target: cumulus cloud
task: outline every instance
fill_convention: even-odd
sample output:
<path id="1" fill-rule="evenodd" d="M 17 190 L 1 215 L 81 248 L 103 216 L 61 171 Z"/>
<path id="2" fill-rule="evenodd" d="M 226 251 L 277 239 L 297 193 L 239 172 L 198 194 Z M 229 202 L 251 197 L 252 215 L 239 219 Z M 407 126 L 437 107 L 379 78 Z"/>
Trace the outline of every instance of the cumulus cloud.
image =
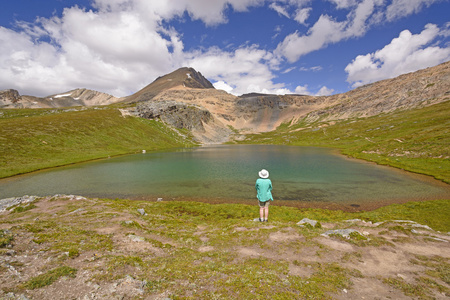
<path id="1" fill-rule="evenodd" d="M 233 87 L 229 85 L 225 82 L 221 80 L 222 81 L 220 81 L 213 83 L 213 86 L 217 89 L 226 91 L 228 93 L 233 93 Z"/>
<path id="2" fill-rule="evenodd" d="M 302 71 L 318 71 L 321 67 L 305 69 L 292 64 L 304 55 L 346 39 L 360 37 L 375 23 L 402 17 L 419 11 L 438 0 L 395 0 L 386 8 L 385 0 L 325 0 L 347 13 L 345 20 L 338 20 L 330 15 L 321 15 L 305 34 L 300 33 L 310 21 L 312 0 L 171 0 L 159 1 L 137 0 L 92 0 L 93 9 L 89 10 L 76 6 L 66 8 L 61 15 L 50 18 L 39 18 L 33 23 L 18 22 L 10 29 L 0 26 L 0 80 L 2 87 L 18 89 L 23 94 L 43 96 L 79 87 L 84 87 L 120 96 L 125 96 L 135 92 L 156 78 L 183 66 L 191 66 L 199 70 L 218 87 L 237 95 L 250 92 L 291 93 L 283 83 L 274 83 L 276 73 L 287 74 L 295 68 Z M 227 13 L 231 11 L 243 12 L 261 5 L 271 8 L 283 16 L 296 21 L 299 31 L 289 34 L 274 50 L 249 43 L 223 48 L 214 47 L 186 50 L 182 33 L 170 26 L 170 21 L 188 19 L 200 21 L 210 29 L 228 22 Z M 347 66 L 348 80 L 356 85 L 381 78 L 391 71 L 412 70 L 424 66 L 426 60 L 439 62 L 448 50 L 424 42 L 427 36 L 443 35 L 448 34 L 448 29 L 434 30 L 430 27 L 424 30 L 414 49 L 414 35 L 405 33 L 386 50 L 358 57 Z M 399 46 L 401 51 L 412 50 L 396 69 L 395 66 L 395 50 L 389 50 L 402 41 L 410 47 Z M 298 86 L 294 91 L 311 95 L 306 86 Z M 328 93 L 333 90 L 323 87 L 318 93 Z M 281 26 L 274 31 L 282 35 Z"/>
<path id="3" fill-rule="evenodd" d="M 316 93 L 316 96 L 328 96 L 333 94 L 334 90 L 335 89 L 326 88 L 328 87 L 324 86 Z"/>
<path id="4" fill-rule="evenodd" d="M 66 8 L 61 16 L 56 16 L 48 19 L 40 18 L 34 23 L 17 22 L 15 30 L 0 27 L 0 81 L 4 87 L 17 89 L 23 94 L 43 96 L 79 87 L 84 87 L 109 93 L 118 96 L 125 96 L 133 93 L 161 75 L 183 66 L 189 53 L 185 52 L 181 35 L 163 22 L 176 18 L 182 18 L 186 11 L 192 20 L 201 20 L 207 26 L 214 26 L 227 21 L 224 12 L 227 8 L 237 11 L 244 11 L 253 6 L 261 5 L 264 0 L 176 0 L 158 1 L 136 0 L 94 0 L 93 4 L 94 10 L 88 10 L 75 6 Z"/>
<path id="5" fill-rule="evenodd" d="M 373 53 L 357 56 L 345 69 L 348 75 L 347 80 L 355 87 L 388 78 L 392 78 L 402 74 L 433 66 L 446 61 L 450 59 L 450 48 L 442 48 L 436 45 L 431 45 L 440 34 L 440 30 L 435 24 L 428 24 L 421 33 L 413 35 L 409 30 L 402 31 L 398 37 L 393 39 L 391 43 Z"/>
<path id="6" fill-rule="evenodd" d="M 302 86 L 297 86 L 295 89 L 295 94 L 304 95 L 310 95 L 310 92 L 308 90 L 308 86 L 306 85 Z"/>
<path id="7" fill-rule="evenodd" d="M 294 93 L 297 94 L 302 95 L 321 96 L 328 96 L 333 94 L 334 90 L 334 89 L 327 88 L 326 86 L 322 86 L 316 93 L 314 93 L 310 91 L 308 85 L 304 85 L 302 86 L 300 85 L 296 87 Z"/>
<path id="8" fill-rule="evenodd" d="M 222 82 L 227 85 L 234 88 L 231 93 L 238 95 L 252 92 L 265 93 L 280 93 L 280 90 L 285 89 L 284 84 L 274 84 L 272 80 L 274 76 L 270 67 L 272 65 L 277 64 L 272 53 L 265 50 L 259 49 L 257 45 L 242 47 L 233 51 L 225 51 L 217 47 L 210 48 L 205 51 L 198 50 L 190 53 L 186 53 L 185 64 L 200 71 L 208 78 L 218 82 Z"/>
<path id="9" fill-rule="evenodd" d="M 85 87 L 103 91 L 120 96 L 126 95 L 145 85 L 163 72 L 169 72 L 182 51 L 183 46 L 176 32 L 165 30 L 163 34 L 157 22 L 143 22 L 139 15 L 130 10 L 112 11 L 88 11 L 75 7 L 65 9 L 62 16 L 49 19 L 42 18 L 32 24 L 20 24 L 24 30 L 15 31 L 1 27 L 0 60 L 0 81 L 6 86 L 18 89 L 21 93 L 42 96 L 78 87 Z M 120 84 L 111 84 L 119 80 Z"/>

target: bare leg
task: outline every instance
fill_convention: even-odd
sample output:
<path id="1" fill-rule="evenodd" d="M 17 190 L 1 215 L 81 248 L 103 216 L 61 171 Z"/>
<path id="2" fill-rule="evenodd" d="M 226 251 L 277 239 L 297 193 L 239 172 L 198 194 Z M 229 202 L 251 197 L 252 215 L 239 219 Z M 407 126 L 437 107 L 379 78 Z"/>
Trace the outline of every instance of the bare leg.
<path id="1" fill-rule="evenodd" d="M 264 209 L 265 211 L 265 219 L 267 222 L 269 213 L 269 208 L 267 205 Z"/>
<path id="2" fill-rule="evenodd" d="M 260 207 L 260 219 L 261 221 L 264 220 L 264 212 L 265 208 L 264 207 Z"/>

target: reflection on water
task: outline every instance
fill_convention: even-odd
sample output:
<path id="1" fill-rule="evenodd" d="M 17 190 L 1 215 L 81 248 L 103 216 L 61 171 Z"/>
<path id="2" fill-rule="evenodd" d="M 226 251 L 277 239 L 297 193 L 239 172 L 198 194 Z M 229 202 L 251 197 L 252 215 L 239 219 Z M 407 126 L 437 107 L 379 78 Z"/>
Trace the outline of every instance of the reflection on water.
<path id="1" fill-rule="evenodd" d="M 439 198 L 450 198 L 450 193 L 448 185 L 429 180 L 425 181 L 419 176 L 409 174 L 390 168 L 350 159 L 334 154 L 331 150 L 322 148 L 260 145 L 220 145 L 166 152 L 139 154 L 86 163 L 0 180 L 0 198 L 27 195 L 77 194 L 86 196 L 115 198 L 164 197 L 176 198 L 180 197 L 242 199 L 254 200 L 256 195 L 254 185 L 259 170 L 265 168 L 269 170 L 274 189 L 274 197 L 278 200 L 320 201 L 338 203 L 362 203 L 366 201 L 404 199 Z"/>

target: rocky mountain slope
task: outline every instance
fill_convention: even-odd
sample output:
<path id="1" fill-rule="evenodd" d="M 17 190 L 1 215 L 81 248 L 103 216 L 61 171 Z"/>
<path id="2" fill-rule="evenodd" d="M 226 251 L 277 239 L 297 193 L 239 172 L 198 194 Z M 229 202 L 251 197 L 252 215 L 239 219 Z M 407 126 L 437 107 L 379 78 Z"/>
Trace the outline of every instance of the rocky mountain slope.
<path id="1" fill-rule="evenodd" d="M 158 78 L 150 84 L 145 87 L 134 94 L 127 97 L 125 102 L 134 102 L 147 101 L 158 95 L 160 93 L 172 88 L 183 86 L 181 87 L 200 89 L 214 89 L 214 87 L 203 75 L 192 68 L 188 68 L 184 67 L 177 70 L 173 72 Z"/>
<path id="2" fill-rule="evenodd" d="M 346 119 L 356 117 L 367 117 L 390 112 L 428 106 L 450 100 L 450 61 L 433 67 L 402 75 L 395 78 L 377 82 L 357 88 L 346 93 L 326 97 L 326 101 L 332 105 L 315 111 L 307 116 L 310 121 L 320 118 L 327 120 Z"/>
<path id="3" fill-rule="evenodd" d="M 121 101 L 122 99 L 108 94 L 86 89 L 77 89 L 62 93 L 41 98 L 32 96 L 20 95 L 17 90 L 10 89 L 6 90 L 0 91 L 0 108 L 52 108 L 76 106 L 85 106 L 108 105 Z"/>
<path id="4" fill-rule="evenodd" d="M 189 125 L 189 120 L 186 128 L 191 127 L 194 135 L 201 142 L 220 142 L 229 138 L 233 133 L 232 128 L 242 133 L 254 133 L 272 131 L 285 122 L 295 122 L 301 119 L 311 122 L 319 120 L 333 120 L 372 116 L 397 110 L 402 110 L 436 104 L 450 99 L 450 61 L 438 66 L 367 85 L 345 93 L 331 96 L 318 97 L 301 95 L 282 95 L 248 94 L 237 97 L 221 91 L 206 87 L 203 83 L 199 82 L 188 87 L 181 78 L 194 80 L 194 76 L 187 76 L 186 67 L 160 78 L 153 83 L 126 100 L 141 101 L 137 108 L 139 116 L 150 115 L 156 115 L 152 112 L 145 113 L 151 106 L 143 103 L 152 102 L 174 101 L 191 105 L 192 109 L 205 109 L 211 113 L 209 121 L 203 120 L 196 126 Z M 210 126 L 214 131 L 220 129 L 220 134 L 209 134 L 205 127 L 212 120 L 216 126 Z M 177 113 L 173 106 L 169 114 Z M 214 138 L 204 139 L 204 135 L 214 136 Z M 158 116 L 164 115 L 165 111 L 159 111 Z M 202 86 L 202 88 L 191 88 L 196 86 Z"/>

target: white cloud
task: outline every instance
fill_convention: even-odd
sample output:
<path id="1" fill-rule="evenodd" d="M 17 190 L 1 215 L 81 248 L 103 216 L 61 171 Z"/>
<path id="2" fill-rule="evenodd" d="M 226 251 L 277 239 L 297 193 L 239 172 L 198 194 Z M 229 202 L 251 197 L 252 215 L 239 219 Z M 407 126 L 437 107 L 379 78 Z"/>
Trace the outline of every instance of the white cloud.
<path id="1" fill-rule="evenodd" d="M 338 7 L 336 8 L 348 8 L 356 5 L 357 4 L 356 0 L 328 0 L 333 3 Z"/>
<path id="2" fill-rule="evenodd" d="M 37 19 L 34 23 L 16 22 L 14 29 L 0 28 L 0 82 L 2 87 L 18 89 L 20 93 L 41 96 L 64 92 L 73 88 L 82 87 L 98 90 L 118 96 L 125 96 L 135 92 L 156 78 L 186 64 L 197 69 L 219 86 L 236 94 L 251 92 L 290 93 L 283 83 L 274 83 L 275 72 L 288 73 L 298 66 L 280 64 L 284 58 L 293 63 L 303 55 L 346 39 L 362 36 L 374 22 L 382 21 L 381 17 L 394 19 L 416 12 L 438 0 L 393 0 L 387 11 L 380 11 L 384 0 L 327 0 L 334 3 L 336 8 L 349 10 L 345 21 L 340 21 L 329 15 L 322 15 L 305 35 L 298 32 L 286 36 L 275 51 L 262 49 L 257 45 L 251 45 L 251 41 L 235 50 L 231 47 L 223 49 L 214 47 L 185 51 L 182 34 L 170 26 L 170 21 L 176 19 L 181 21 L 185 18 L 202 21 L 206 26 L 217 26 L 227 22 L 227 14 L 230 10 L 243 12 L 253 7 L 265 5 L 305 26 L 311 15 L 310 0 L 171 0 L 159 1 L 137 0 L 92 0 L 94 10 L 88 10 L 75 6 L 66 8 L 61 16 Z M 357 85 L 384 76 L 385 69 L 395 71 L 395 51 L 386 46 L 386 50 L 358 57 L 346 69 L 349 75 L 348 80 Z M 416 42 L 419 46 L 402 60 L 400 69 L 413 69 L 427 61 L 439 60 L 447 51 L 436 46 L 422 47 L 426 34 L 433 36 L 438 33 L 430 29 L 421 35 L 421 40 Z M 306 87 L 298 86 L 296 90 L 311 94 Z M 406 43 L 409 37 L 405 34 L 398 38 Z M 399 53 L 410 48 L 401 45 Z M 408 47 L 415 48 L 412 37 Z M 282 27 L 277 27 L 275 32 L 280 33 Z M 322 92 L 328 92 L 324 86 Z M 439 34 L 445 34 L 443 29 Z"/>
<path id="3" fill-rule="evenodd" d="M 316 94 L 316 96 L 328 96 L 333 94 L 334 90 L 335 89 L 330 89 L 325 86 L 323 86 Z"/>
<path id="4" fill-rule="evenodd" d="M 287 17 L 285 18 L 290 18 L 289 14 L 285 8 L 281 6 L 276 3 L 272 3 L 268 6 L 272 9 L 275 10 L 278 14 Z"/>
<path id="5" fill-rule="evenodd" d="M 296 69 L 296 67 L 291 67 L 281 72 L 282 74 L 286 74 Z"/>
<path id="6" fill-rule="evenodd" d="M 298 69 L 301 71 L 320 71 L 324 68 L 320 66 L 314 66 L 312 67 L 308 67 L 310 68 L 302 67 Z"/>
<path id="7" fill-rule="evenodd" d="M 213 26 L 219 24 L 227 22 L 226 16 L 224 15 L 224 11 L 228 6 L 232 7 L 235 11 L 246 11 L 249 7 L 256 6 L 263 4 L 264 0 L 180 0 L 149 1 L 147 0 L 94 0 L 95 5 L 104 12 L 130 10 L 138 12 L 142 15 L 143 19 L 148 18 L 151 20 L 172 19 L 174 17 L 181 17 L 186 11 L 193 20 L 200 20 L 209 26 Z"/>
<path id="8" fill-rule="evenodd" d="M 302 86 L 297 86 L 295 89 L 295 94 L 304 95 L 311 95 L 311 94 L 308 90 L 308 86 L 306 85 Z"/>
<path id="9" fill-rule="evenodd" d="M 348 74 L 347 81 L 351 83 L 355 87 L 388 78 L 392 78 L 402 74 L 433 66 L 446 61 L 450 59 L 450 48 L 441 48 L 435 45 L 428 46 L 440 35 L 440 30 L 435 24 L 428 24 L 420 34 L 413 35 L 410 31 L 406 30 L 402 31 L 398 38 L 394 38 L 391 43 L 373 53 L 358 56 L 344 69 Z"/>
<path id="10" fill-rule="evenodd" d="M 392 21 L 392 20 L 410 15 L 418 12 L 422 10 L 424 6 L 429 6 L 436 2 L 442 1 L 440 0 L 393 0 L 391 4 L 387 8 L 386 13 L 386 17 L 388 21 Z"/>
<path id="11" fill-rule="evenodd" d="M 221 80 L 222 81 L 220 81 L 213 83 L 213 86 L 217 89 L 226 91 L 228 93 L 234 94 L 233 93 L 234 88 L 233 87 L 229 85 L 225 82 Z"/>
<path id="12" fill-rule="evenodd" d="M 330 44 L 336 43 L 343 40 L 364 35 L 367 30 L 367 23 L 372 14 L 375 10 L 377 5 L 381 4 L 383 0 L 364 0 L 356 6 L 356 8 L 349 13 L 346 21 L 338 22 L 328 15 L 321 15 L 317 22 L 309 29 L 307 35 L 301 35 L 297 32 L 290 34 L 277 46 L 276 53 L 281 56 L 284 56 L 290 63 L 297 61 L 301 56 L 325 47 Z"/>
<path id="13" fill-rule="evenodd" d="M 198 50 L 190 53 L 186 53 L 185 62 L 184 64 L 201 71 L 203 75 L 210 79 L 218 82 L 222 81 L 229 86 L 233 87 L 232 93 L 238 95 L 252 92 L 265 93 L 280 93 L 279 91 L 285 88 L 283 84 L 274 84 L 272 80 L 274 77 L 270 65 L 278 64 L 272 54 L 268 51 L 259 49 L 257 45 L 252 46 L 242 47 L 236 50 L 228 52 L 216 47 L 209 48 L 205 51 Z"/>
<path id="14" fill-rule="evenodd" d="M 231 8 L 236 11 L 244 11 L 253 6 L 261 5 L 264 0 L 176 0 L 158 1 L 136 0 L 95 0 L 93 3 L 95 10 L 88 11 L 77 6 L 66 8 L 61 16 L 48 19 L 42 17 L 33 23 L 18 22 L 19 29 L 12 30 L 0 26 L 0 83 L 7 88 L 16 88 L 22 94 L 44 96 L 79 87 L 84 87 L 109 93 L 118 96 L 125 96 L 137 91 L 159 76 L 184 65 L 186 55 L 182 38 L 174 29 L 163 25 L 163 20 L 167 21 L 176 18 L 182 18 L 186 11 L 193 20 L 201 20 L 208 26 L 216 25 L 227 21 L 224 15 L 224 9 Z"/>
<path id="15" fill-rule="evenodd" d="M 312 9 L 313 8 L 303 8 L 297 10 L 294 19 L 300 24 L 306 25 L 306 21 L 309 17 L 310 13 Z"/>

